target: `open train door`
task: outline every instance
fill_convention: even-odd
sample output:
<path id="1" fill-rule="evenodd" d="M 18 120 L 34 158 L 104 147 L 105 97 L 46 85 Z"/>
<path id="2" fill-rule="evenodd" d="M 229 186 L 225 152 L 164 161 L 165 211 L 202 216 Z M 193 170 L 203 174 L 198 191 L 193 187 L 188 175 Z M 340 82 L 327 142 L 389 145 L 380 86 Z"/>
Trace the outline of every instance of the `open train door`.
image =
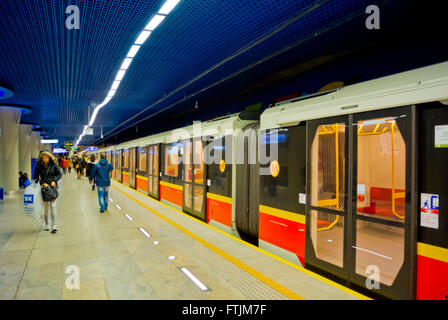
<path id="1" fill-rule="evenodd" d="M 258 245 L 259 231 L 259 174 L 258 149 L 258 124 L 254 123 L 247 126 L 238 134 L 236 144 L 236 193 L 237 195 L 235 207 L 235 218 L 236 228 L 241 238 L 255 245 Z"/>
<path id="2" fill-rule="evenodd" d="M 306 266 L 334 275 L 344 280 L 347 285 L 362 291 L 366 290 L 374 296 L 381 296 L 393 299 L 415 299 L 416 251 L 416 192 L 415 107 L 402 107 L 351 115 L 308 121 L 307 155 L 308 159 L 307 174 L 306 251 L 305 258 Z"/>

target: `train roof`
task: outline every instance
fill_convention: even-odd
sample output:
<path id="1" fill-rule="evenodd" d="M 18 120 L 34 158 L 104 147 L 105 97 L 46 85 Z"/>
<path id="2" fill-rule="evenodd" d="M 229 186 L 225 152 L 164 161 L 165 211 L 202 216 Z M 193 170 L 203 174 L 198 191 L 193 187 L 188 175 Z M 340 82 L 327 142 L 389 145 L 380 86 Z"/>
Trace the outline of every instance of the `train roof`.
<path id="1" fill-rule="evenodd" d="M 265 129 L 297 125 L 302 121 L 329 117 L 408 105 L 433 101 L 448 101 L 448 61 L 426 67 L 400 73 L 352 85 L 314 97 L 293 99 L 288 103 L 283 103 L 265 110 L 260 119 L 260 129 Z"/>
<path id="2" fill-rule="evenodd" d="M 143 147 L 151 144 L 164 143 L 173 143 L 190 137 L 213 136 L 223 136 L 232 132 L 238 128 L 242 128 L 250 123 L 258 121 L 259 113 L 255 112 L 242 112 L 224 116 L 203 122 L 198 121 L 192 125 L 175 129 L 129 141 L 105 148 L 99 150 L 99 152 L 105 152 L 110 150 L 110 148 L 117 150 L 135 147 Z"/>

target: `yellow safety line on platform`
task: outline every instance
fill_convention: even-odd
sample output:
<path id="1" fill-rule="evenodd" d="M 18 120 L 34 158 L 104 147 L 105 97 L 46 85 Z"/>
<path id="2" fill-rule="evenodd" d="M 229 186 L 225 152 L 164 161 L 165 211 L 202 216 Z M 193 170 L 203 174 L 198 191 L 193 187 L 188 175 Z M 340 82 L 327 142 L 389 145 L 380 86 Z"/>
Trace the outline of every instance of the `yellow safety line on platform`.
<path id="1" fill-rule="evenodd" d="M 417 254 L 420 255 L 440 261 L 448 263 L 448 249 L 419 242 L 417 244 Z"/>
<path id="2" fill-rule="evenodd" d="M 232 199 L 228 197 L 211 193 L 207 192 L 207 198 L 208 198 L 219 201 L 230 204 L 232 204 Z"/>
<path id="3" fill-rule="evenodd" d="M 291 299 L 296 300 L 304 300 L 304 298 L 287 288 L 283 286 L 249 266 L 203 239 L 195 234 L 166 217 L 155 210 L 129 195 L 115 186 L 113 187 L 139 204 L 176 228 L 185 233 L 197 241 L 232 263 L 250 274 L 277 291 Z"/>
<path id="4" fill-rule="evenodd" d="M 285 259 L 275 255 L 272 253 L 253 245 L 227 233 L 215 227 L 204 222 L 194 218 L 187 214 L 175 208 L 153 198 L 147 195 L 143 195 L 146 197 L 170 209 L 175 211 L 196 222 L 204 225 L 242 244 L 260 252 L 272 258 L 304 273 L 315 278 L 362 300 L 372 300 L 372 299 L 355 291 L 337 283 L 322 276 Z M 135 192 L 135 190 L 113 179 L 112 180 L 129 189 Z M 122 191 L 115 187 L 117 190 Z M 122 192 L 126 195 L 128 194 Z"/>

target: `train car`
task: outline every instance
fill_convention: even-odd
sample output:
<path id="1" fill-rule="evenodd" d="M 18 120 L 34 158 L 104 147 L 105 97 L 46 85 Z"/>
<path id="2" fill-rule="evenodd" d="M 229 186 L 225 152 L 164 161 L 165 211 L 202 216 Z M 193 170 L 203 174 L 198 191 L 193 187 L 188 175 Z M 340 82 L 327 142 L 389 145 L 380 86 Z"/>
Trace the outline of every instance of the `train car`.
<path id="1" fill-rule="evenodd" d="M 264 111 L 260 119 L 249 113 L 236 114 L 201 123 L 201 130 L 195 130 L 195 125 L 127 142 L 108 149 L 114 160 L 114 175 L 116 180 L 290 261 L 376 297 L 395 299 L 448 299 L 448 187 L 443 165 L 448 161 L 448 63 L 443 63 L 283 102 Z M 232 152 L 219 161 L 209 161 L 215 150 Z M 262 153 L 271 156 L 260 159 Z"/>
<path id="2" fill-rule="evenodd" d="M 297 98 L 266 110 L 260 118 L 260 143 L 278 149 L 278 159 L 259 166 L 268 170 L 268 174 L 259 176 L 259 243 L 261 247 L 307 268 L 338 279 L 348 286 L 380 296 L 392 299 L 448 299 L 448 181 L 445 168 L 448 159 L 448 63 L 439 64 L 349 86 L 310 98 Z"/>
<path id="3" fill-rule="evenodd" d="M 161 163 L 160 200 L 213 225 L 231 234 L 238 235 L 238 211 L 235 203 L 237 196 L 236 180 L 237 166 L 233 160 L 236 156 L 236 140 L 251 126 L 258 123 L 259 113 L 244 112 L 236 115 L 231 115 L 200 123 L 200 130 L 196 130 L 199 124 L 180 128 L 187 139 L 180 134 L 173 132 L 166 133 L 166 141 L 161 147 Z M 222 158 L 218 161 L 212 158 L 218 153 L 219 149 Z M 180 157 L 184 161 L 179 161 Z"/>

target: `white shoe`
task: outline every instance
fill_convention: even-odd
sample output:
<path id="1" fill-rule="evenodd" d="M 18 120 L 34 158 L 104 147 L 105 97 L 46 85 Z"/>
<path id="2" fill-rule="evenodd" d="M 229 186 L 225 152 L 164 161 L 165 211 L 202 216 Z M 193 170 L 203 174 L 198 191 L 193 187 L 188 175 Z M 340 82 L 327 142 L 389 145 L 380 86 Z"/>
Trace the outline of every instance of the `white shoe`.
<path id="1" fill-rule="evenodd" d="M 56 233 L 58 230 L 56 227 L 53 227 L 51 233 Z"/>

